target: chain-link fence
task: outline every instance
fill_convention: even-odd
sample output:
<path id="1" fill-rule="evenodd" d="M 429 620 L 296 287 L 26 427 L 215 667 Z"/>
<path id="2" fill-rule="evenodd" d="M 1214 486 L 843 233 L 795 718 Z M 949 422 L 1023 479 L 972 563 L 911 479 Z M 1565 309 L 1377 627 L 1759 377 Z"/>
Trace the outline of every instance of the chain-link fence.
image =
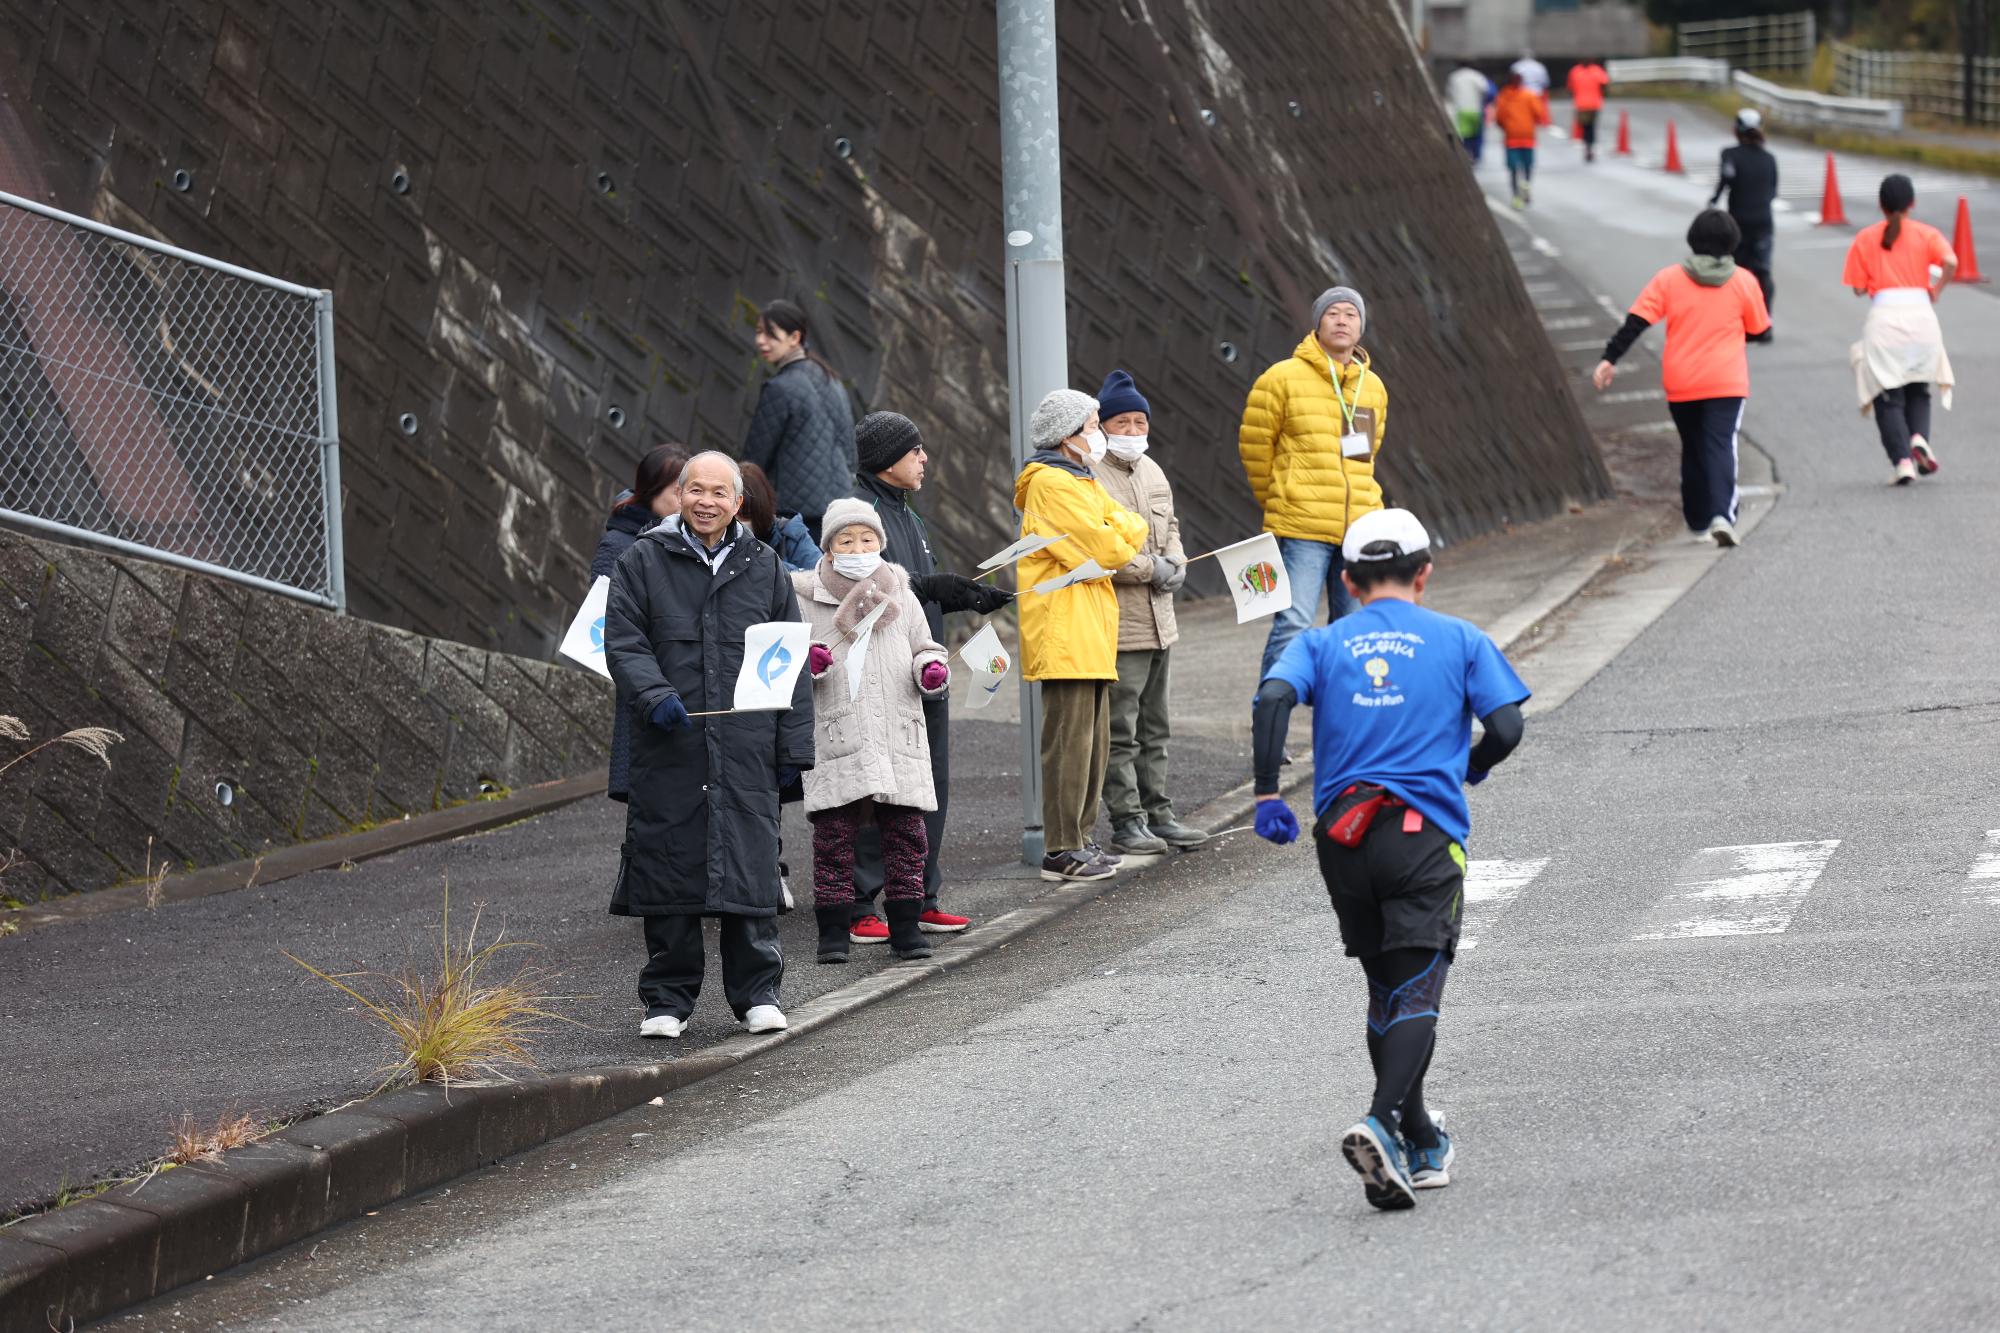
<path id="1" fill-rule="evenodd" d="M 1815 17 L 1811 10 L 1788 14 L 1678 24 L 1675 35 L 1678 55 L 1725 60 L 1733 68 L 1772 72 L 1802 71 L 1811 67 L 1815 56 L 1817 40 Z"/>
<path id="2" fill-rule="evenodd" d="M 1929 52 L 1892 52 L 1861 49 L 1837 42 L 1833 44 L 1834 61 L 1833 90 L 1844 95 L 1900 99 L 1912 110 L 1984 125 L 2000 125 L 2000 58 Z"/>
<path id="3" fill-rule="evenodd" d="M 296 286 L 0 192 L 0 520 L 197 570 L 344 610 L 331 293 Z"/>

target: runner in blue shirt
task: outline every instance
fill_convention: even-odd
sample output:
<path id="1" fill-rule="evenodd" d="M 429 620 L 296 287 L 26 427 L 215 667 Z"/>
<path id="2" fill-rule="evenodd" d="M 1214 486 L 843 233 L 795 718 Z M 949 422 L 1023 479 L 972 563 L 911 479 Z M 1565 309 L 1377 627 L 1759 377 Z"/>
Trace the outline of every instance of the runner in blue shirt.
<path id="1" fill-rule="evenodd" d="M 1413 1207 L 1416 1189 L 1443 1187 L 1455 1156 L 1450 1138 L 1423 1106 L 1422 1085 L 1431 1057 L 1442 990 L 1460 933 L 1469 813 L 1462 786 L 1476 784 L 1520 743 L 1527 690 L 1493 642 L 1471 623 L 1427 610 L 1419 604 L 1431 576 L 1430 538 L 1420 522 L 1406 510 L 1386 509 L 1364 515 L 1349 526 L 1343 542 L 1344 579 L 1362 607 L 1350 615 L 1296 637 L 1261 683 L 1253 712 L 1257 833 L 1276 844 L 1296 840 L 1300 825 L 1279 792 L 1278 776 L 1291 709 L 1311 705 L 1315 776 L 1313 841 L 1348 955 L 1359 959 L 1369 981 L 1368 1046 L 1377 1081 L 1369 1112 L 1342 1136 L 1343 1154 L 1362 1177 L 1367 1201 L 1382 1210 Z M 1470 722 L 1481 717 L 1485 736 L 1472 746 Z"/>

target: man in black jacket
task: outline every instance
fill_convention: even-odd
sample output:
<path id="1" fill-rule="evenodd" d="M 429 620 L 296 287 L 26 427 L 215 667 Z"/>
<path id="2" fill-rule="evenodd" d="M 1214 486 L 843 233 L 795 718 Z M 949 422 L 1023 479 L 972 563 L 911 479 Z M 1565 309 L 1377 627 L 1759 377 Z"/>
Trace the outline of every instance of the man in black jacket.
<path id="1" fill-rule="evenodd" d="M 1752 108 L 1739 111 L 1734 128 L 1739 145 L 1722 150 L 1718 184 L 1709 201 L 1712 207 L 1726 190 L 1729 196 L 1727 211 L 1737 223 L 1741 238 L 1733 256 L 1737 263 L 1758 278 L 1768 312 L 1772 309 L 1774 292 L 1773 265 L 1774 227 L 1772 205 L 1778 191 L 1778 167 L 1775 157 L 1765 148 L 1760 113 Z M 1751 341 L 1770 341 L 1769 330 Z"/>
<path id="2" fill-rule="evenodd" d="M 735 521 L 742 502 L 742 473 L 725 454 L 698 453 L 683 468 L 681 514 L 640 536 L 619 559 L 610 578 L 605 629 L 606 662 L 633 719 L 627 829 L 610 912 L 643 917 L 649 958 L 639 980 L 644 1037 L 678 1037 L 692 1012 L 704 975 L 702 916 L 718 917 L 724 989 L 733 1013 L 753 1033 L 787 1027 L 778 1003 L 783 967 L 776 917 L 782 900 L 778 865 L 780 789 L 815 761 L 811 680 L 799 671 L 790 709 L 691 718 L 689 714 L 730 710 L 750 625 L 801 619 L 791 580 L 776 554 Z"/>
<path id="3" fill-rule="evenodd" d="M 1012 600 L 1008 592 L 937 568 L 922 519 L 910 505 L 909 496 L 923 485 L 928 456 L 915 424 L 900 414 L 878 411 L 863 418 L 854 429 L 860 468 L 853 495 L 874 505 L 887 533 L 883 558 L 904 568 L 923 607 L 933 638 L 943 642 L 943 614 L 959 610 L 989 615 Z M 925 870 L 925 900 L 919 926 L 930 934 L 963 931 L 969 919 L 942 911 L 939 901 L 941 882 L 940 855 L 946 818 L 949 763 L 948 697 L 925 701 L 926 724 L 937 806 L 925 815 L 929 844 Z M 873 905 L 883 883 L 883 866 L 875 827 L 867 825 L 857 839 L 854 914 L 849 938 L 856 943 L 886 943 L 887 927 Z"/>

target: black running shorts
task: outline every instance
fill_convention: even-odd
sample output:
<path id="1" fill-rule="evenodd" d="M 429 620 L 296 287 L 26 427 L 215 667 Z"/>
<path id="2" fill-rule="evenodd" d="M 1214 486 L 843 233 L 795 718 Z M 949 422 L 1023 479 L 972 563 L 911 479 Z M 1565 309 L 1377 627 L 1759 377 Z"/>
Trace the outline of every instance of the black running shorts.
<path id="1" fill-rule="evenodd" d="M 1460 936 L 1464 895 L 1464 853 L 1457 843 L 1430 820 L 1417 815 L 1421 827 L 1406 833 L 1406 820 L 1417 812 L 1401 804 L 1384 805 L 1357 847 L 1346 848 L 1327 836 L 1327 829 L 1348 809 L 1382 790 L 1364 783 L 1341 797 L 1314 825 L 1313 837 L 1320 868 L 1339 922 L 1346 955 L 1366 959 L 1392 949 L 1438 949 L 1453 957 Z"/>

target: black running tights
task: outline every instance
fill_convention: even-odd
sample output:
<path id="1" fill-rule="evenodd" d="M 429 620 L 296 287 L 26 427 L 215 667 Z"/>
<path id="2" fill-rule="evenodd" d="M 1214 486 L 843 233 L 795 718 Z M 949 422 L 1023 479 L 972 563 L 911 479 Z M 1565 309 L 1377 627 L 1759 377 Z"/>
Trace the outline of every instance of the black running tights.
<path id="1" fill-rule="evenodd" d="M 1435 1047 L 1436 1013 L 1417 1016 L 1388 1015 L 1393 1021 L 1379 1033 L 1371 1020 L 1367 1040 L 1377 1084 L 1369 1113 L 1420 1148 L 1436 1147 L 1437 1132 L 1422 1099 L 1423 1085 Z M 1446 968 L 1448 962 L 1434 949 L 1395 949 L 1362 961 L 1375 996 L 1386 990 L 1395 991 L 1432 968 Z M 1377 1009 L 1371 1005 L 1372 1020 Z"/>

